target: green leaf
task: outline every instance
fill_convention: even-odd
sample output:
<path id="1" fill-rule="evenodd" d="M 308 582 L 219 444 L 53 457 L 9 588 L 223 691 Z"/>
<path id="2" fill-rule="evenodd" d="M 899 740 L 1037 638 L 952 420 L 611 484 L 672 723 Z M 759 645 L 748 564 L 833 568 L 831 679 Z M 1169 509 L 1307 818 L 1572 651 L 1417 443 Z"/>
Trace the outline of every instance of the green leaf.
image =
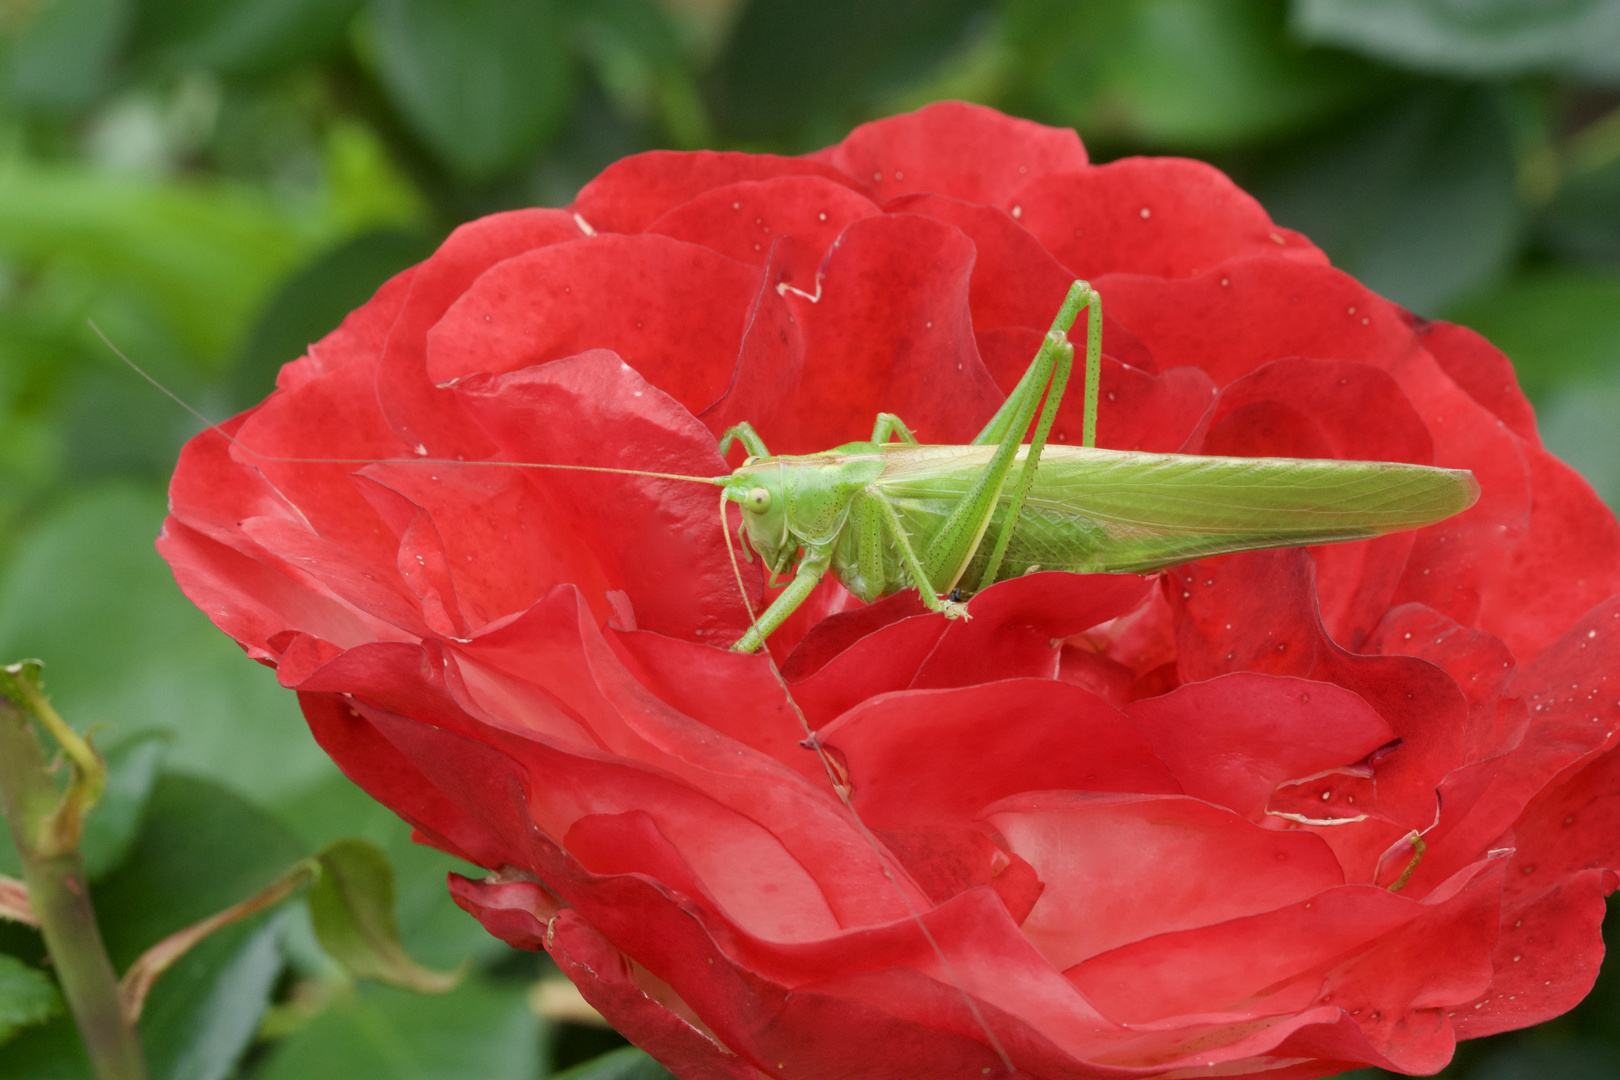
<path id="1" fill-rule="evenodd" d="M 402 943 L 409 954 L 435 966 L 452 967 L 471 957 L 480 963 L 511 955 L 512 950 L 453 902 L 446 887 L 446 875 L 450 870 L 479 877 L 485 871 L 411 839 L 411 827 L 344 776 L 336 775 L 277 804 L 276 811 L 294 829 L 308 850 L 317 850 L 344 836 L 359 836 L 377 845 L 386 855 L 395 872 L 395 909 Z"/>
<path id="2" fill-rule="evenodd" d="M 9 955 L 0 954 L 0 1044 L 7 1042 L 22 1028 L 42 1023 L 63 1012 L 64 1004 L 55 984 L 47 974 Z"/>
<path id="3" fill-rule="evenodd" d="M 219 785 L 191 777 L 163 774 L 155 784 L 135 842 L 123 864 L 98 883 L 94 891 L 98 921 L 115 967 L 120 970 L 161 938 L 262 889 L 305 853 L 303 847 L 274 819 Z M 255 1034 L 282 966 L 279 942 L 296 911 L 286 909 L 225 928 L 191 950 L 158 980 L 147 1000 L 139 1026 L 153 1080 L 219 1080 L 228 1075 Z M 23 1031 L 0 1056 L 0 1079 L 13 1080 L 88 1080 L 90 1071 L 72 1023 L 64 1019 Z"/>
<path id="4" fill-rule="evenodd" d="M 1612 509 L 1620 511 L 1620 425 L 1615 422 L 1620 413 L 1620 379 L 1606 383 L 1577 383 L 1562 387 L 1550 393 L 1538 414 L 1538 427 L 1547 448 L 1580 472 Z"/>
<path id="5" fill-rule="evenodd" d="M 488 180 L 522 163 L 556 133 L 566 113 L 572 88 L 564 24 L 553 4 L 542 0 L 372 0 L 377 71 L 394 104 L 420 137 L 458 174 L 472 181 Z"/>
<path id="6" fill-rule="evenodd" d="M 304 854 L 302 846 L 273 818 L 216 784 L 192 777 L 161 775 L 150 798 L 140 834 L 123 865 L 98 884 L 94 900 L 110 956 L 120 971 L 155 942 L 264 888 Z M 178 1080 L 217 1080 L 228 1072 L 252 1038 L 282 964 L 278 945 L 289 915 L 284 911 L 227 927 L 201 943 L 162 976 L 147 999 L 139 1026 L 154 1076 Z"/>
<path id="7" fill-rule="evenodd" d="M 1298 33 L 1306 39 L 1353 49 L 1384 60 L 1422 70 L 1487 78 L 1538 70 L 1604 82 L 1620 77 L 1620 6 L 1609 0 L 1560 0 L 1530 3 L 1516 0 L 1292 0 L 1292 14 Z"/>
<path id="8" fill-rule="evenodd" d="M 341 44 L 347 27 L 360 6 L 360 0 L 231 0 L 204 4 L 189 0 L 143 0 L 134 36 L 137 50 L 151 55 L 170 70 L 184 71 L 205 68 L 237 74 L 265 74 L 318 59 Z"/>
<path id="9" fill-rule="evenodd" d="M 235 346 L 238 334 L 271 288 L 320 238 L 320 223 L 312 216 L 295 216 L 265 193 L 223 184 L 155 184 L 101 174 L 79 167 L 43 166 L 12 156 L 0 171 L 0 254 L 26 265 L 40 263 L 81 275 L 102 289 L 113 286 L 149 307 L 182 343 L 202 356 L 222 356 Z"/>
<path id="10" fill-rule="evenodd" d="M 9 58 L 10 89 L 14 97 L 26 105 L 53 110 L 80 109 L 92 103 L 110 85 L 117 55 L 132 15 L 132 0 L 58 0 L 30 5 L 31 15 L 12 41 Z"/>
<path id="11" fill-rule="evenodd" d="M 1580 471 L 1611 507 L 1620 508 L 1620 426 L 1614 419 L 1620 412 L 1620 274 L 1572 270 L 1542 270 L 1524 274 L 1451 310 L 1447 316 L 1479 331 L 1505 352 L 1514 363 L 1521 385 L 1537 405 L 1539 429 L 1547 448 Z"/>
<path id="12" fill-rule="evenodd" d="M 1345 131 L 1309 141 L 1247 184 L 1279 223 L 1300 230 L 1325 249 L 1335 264 L 1377 291 L 1422 315 L 1434 316 L 1459 297 L 1480 290 L 1504 273 L 1520 247 L 1524 217 L 1517 195 L 1506 100 L 1494 90 L 1431 86 Z"/>
<path id="13" fill-rule="evenodd" d="M 24 533 L 0 579 L 0 656 L 38 655 L 48 660 L 47 686 L 59 711 L 80 730 L 97 723 L 110 727 L 114 736 L 163 728 L 176 733 L 169 764 L 207 773 L 247 793 L 268 797 L 295 792 L 336 771 L 308 733 L 291 693 L 277 685 L 272 672 L 249 662 L 177 589 L 167 568 L 150 546 L 165 515 L 162 495 L 129 484 L 96 489 L 70 498 Z"/>
<path id="14" fill-rule="evenodd" d="M 283 966 L 280 943 L 293 912 L 283 910 L 220 931 L 194 948 L 160 979 L 148 997 L 139 1025 L 152 1076 L 176 1080 L 221 1080 L 230 1074 L 256 1034 Z"/>
<path id="15" fill-rule="evenodd" d="M 466 971 L 442 972 L 422 967 L 408 955 L 401 944 L 394 909 L 393 872 L 386 855 L 373 844 L 358 838 L 344 838 L 329 845 L 316 856 L 323 870 L 308 896 L 313 928 L 323 948 L 357 977 L 374 979 L 423 993 L 441 994 L 453 989 L 462 979 Z"/>
<path id="16" fill-rule="evenodd" d="M 447 995 L 429 997 L 384 986 L 367 986 L 355 994 L 339 997 L 328 1010 L 276 1046 L 257 1080 L 467 1080 L 531 1080 L 540 1073 L 541 1023 L 526 1005 L 525 984 L 472 979 Z"/>
<path id="17" fill-rule="evenodd" d="M 160 776 L 148 803 L 146 816 L 134 846 L 122 865 L 97 886 L 95 899 L 109 954 L 120 971 L 152 944 L 265 888 L 306 854 L 301 844 L 279 821 L 218 784 L 199 778 L 168 773 Z"/>
<path id="18" fill-rule="evenodd" d="M 805 149 L 841 138 L 852 120 L 863 119 L 877 104 L 924 75 L 966 39 L 975 17 L 987 13 L 990 5 L 982 0 L 756 0 L 746 5 L 717 68 L 722 113 L 733 131 L 750 138 L 773 137 L 793 149 Z"/>
<path id="19" fill-rule="evenodd" d="M 81 843 L 87 876 L 93 881 L 120 864 L 134 840 L 160 766 L 172 740 L 168 732 L 146 732 L 123 739 L 102 752 L 108 768 L 107 781 L 100 799 L 86 817 Z"/>
<path id="20" fill-rule="evenodd" d="M 1006 43 L 1010 51 L 1009 106 L 1047 120 L 1078 127 L 1084 136 L 1215 150 L 1295 131 L 1337 113 L 1388 83 L 1372 66 L 1350 57 L 1303 47 L 1288 37 L 1281 8 L 1265 0 L 1014 0 L 1005 11 Z"/>
<path id="21" fill-rule="evenodd" d="M 394 230 L 378 230 L 356 238 L 324 254 L 286 281 L 257 323 L 230 377 L 231 397 L 235 407 L 244 408 L 256 403 L 273 389 L 280 366 L 303 355 L 305 348 L 336 327 L 351 310 L 362 305 L 393 275 L 431 255 L 435 246 L 433 238 Z"/>
<path id="22" fill-rule="evenodd" d="M 1535 226 L 1538 243 L 1555 255 L 1573 262 L 1620 267 L 1620 147 L 1615 159 L 1605 166 L 1571 176 L 1560 188 L 1554 201 L 1542 211 Z"/>
<path id="23" fill-rule="evenodd" d="M 672 1075 L 645 1052 L 633 1047 L 626 1047 L 605 1054 L 554 1075 L 553 1080 L 666 1080 Z"/>
<path id="24" fill-rule="evenodd" d="M 70 1016 L 64 1011 L 45 1023 L 24 1028 L 0 1050 L 0 1080 L 95 1080 L 78 1032 Z"/>
<path id="25" fill-rule="evenodd" d="M 1525 273 L 1448 310 L 1446 317 L 1478 330 L 1510 357 L 1526 394 L 1538 403 L 1544 401 L 1562 385 L 1574 383 L 1620 383 L 1620 274 L 1558 269 Z"/>

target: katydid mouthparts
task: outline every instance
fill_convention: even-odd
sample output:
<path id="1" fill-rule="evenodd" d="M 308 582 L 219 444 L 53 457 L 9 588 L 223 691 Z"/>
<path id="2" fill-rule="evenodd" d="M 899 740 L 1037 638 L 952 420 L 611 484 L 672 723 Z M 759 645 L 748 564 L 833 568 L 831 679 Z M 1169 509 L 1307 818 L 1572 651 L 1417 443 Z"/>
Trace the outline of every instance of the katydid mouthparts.
<path id="1" fill-rule="evenodd" d="M 1094 447 L 1101 352 L 1101 300 L 1085 281 L 1075 281 L 1033 360 L 1008 398 L 969 445 L 922 445 L 897 415 L 879 413 L 870 439 L 807 455 L 771 455 L 760 435 L 747 422 L 730 427 L 719 440 L 722 455 L 740 441 L 750 456 L 728 476 L 708 477 L 539 462 L 486 461 L 488 466 L 630 475 L 713 485 L 742 510 L 741 535 L 775 578 L 792 570 L 788 584 L 753 622 L 732 650 L 753 653 L 830 574 L 863 602 L 914 588 L 927 608 L 948 618 L 967 617 L 964 598 L 994 583 L 1040 570 L 1086 573 L 1146 573 L 1206 557 L 1249 550 L 1360 540 L 1434 524 L 1474 505 L 1480 490 L 1471 472 L 1401 463 L 1328 459 L 1248 458 L 1107 450 Z M 1088 318 L 1081 446 L 1046 443 L 1073 368 L 1074 348 L 1066 336 L 1083 310 Z M 372 465 L 375 459 L 301 458 L 258 454 L 214 424 L 127 358 L 91 324 L 119 359 L 250 457 L 285 463 Z M 476 464 L 417 456 L 397 459 L 423 465 Z M 722 507 L 721 526 L 731 540 Z"/>

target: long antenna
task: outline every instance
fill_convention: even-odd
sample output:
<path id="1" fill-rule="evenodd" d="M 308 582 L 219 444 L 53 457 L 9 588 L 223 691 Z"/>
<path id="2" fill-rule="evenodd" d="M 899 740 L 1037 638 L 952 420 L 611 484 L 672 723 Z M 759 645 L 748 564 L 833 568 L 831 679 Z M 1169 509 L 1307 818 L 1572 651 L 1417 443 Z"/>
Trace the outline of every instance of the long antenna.
<path id="1" fill-rule="evenodd" d="M 261 461 L 281 463 L 343 465 L 366 465 L 388 463 L 411 463 L 428 465 L 498 467 L 521 469 L 544 469 L 624 475 L 699 483 L 712 486 L 725 486 L 728 477 L 707 477 L 595 466 L 489 460 L 469 460 L 422 457 L 402 457 L 393 459 L 296 457 L 265 454 L 250 448 L 176 394 L 132 360 L 112 342 L 93 320 L 87 320 L 88 325 L 113 353 L 139 376 L 214 432 L 244 453 Z"/>
<path id="2" fill-rule="evenodd" d="M 723 495 L 720 503 L 721 529 L 741 598 L 754 632 L 764 643 L 761 650 L 769 669 L 785 695 L 806 736 L 802 744 L 813 750 L 822 764 L 834 793 L 849 814 L 882 868 L 884 875 L 893 885 L 908 913 L 961 996 L 964 1003 L 1009 1074 L 1017 1073 L 1016 1066 L 989 1025 L 977 1004 L 896 876 L 889 858 L 852 803 L 850 786 L 840 778 L 840 772 L 821 744 L 770 652 L 769 644 L 760 632 L 756 612 L 749 598 L 725 517 L 729 500 Z"/>

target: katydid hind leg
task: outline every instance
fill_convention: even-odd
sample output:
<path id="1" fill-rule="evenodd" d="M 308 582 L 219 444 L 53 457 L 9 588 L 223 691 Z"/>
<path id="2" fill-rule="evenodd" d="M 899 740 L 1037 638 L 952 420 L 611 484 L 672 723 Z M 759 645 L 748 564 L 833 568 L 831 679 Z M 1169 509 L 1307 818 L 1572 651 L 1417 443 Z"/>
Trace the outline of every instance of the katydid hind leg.
<path id="1" fill-rule="evenodd" d="M 983 444 L 984 435 L 998 429 L 997 449 L 969 490 L 964 494 L 930 540 L 921 558 L 930 572 L 929 577 L 947 590 L 956 586 L 984 536 L 1017 453 L 1061 355 L 1071 348 L 1061 332 L 1048 333 L 1020 384 L 977 441 Z"/>
<path id="2" fill-rule="evenodd" d="M 1101 315 L 1100 299 L 1086 282 L 1076 281 L 1056 319 L 1045 343 L 1014 393 L 1022 397 L 1009 430 L 1003 431 L 1003 448 L 1008 438 L 1020 441 L 1029 421 L 1016 422 L 1032 411 L 1034 396 L 1045 395 L 1023 465 L 1011 489 L 1004 517 L 976 589 L 982 589 L 995 582 L 1034 477 L 1072 372 L 1073 347 L 1067 340 L 1067 331 L 1083 309 L 1088 313 L 1086 364 L 1082 445 L 1089 447 L 1095 444 L 1095 418 L 1100 377 Z M 1049 375 L 1044 360 L 1051 360 Z"/>
<path id="3" fill-rule="evenodd" d="M 1042 355 L 1039 351 L 1007 399 L 983 429 L 971 441 L 972 445 L 1002 444 L 1008 428 L 1017 426 L 1015 420 L 1018 413 L 1026 408 L 1030 417 L 1034 416 L 1034 407 L 1029 400 L 1032 396 L 1037 399 L 1045 392 L 1047 379 L 1038 369 Z M 1091 308 L 1096 311 L 1097 295 L 1086 282 L 1078 280 L 1073 283 L 1048 332 L 1048 341 L 1054 335 L 1065 338 L 1081 311 Z M 1096 312 L 1088 329 L 1088 371 L 1094 367 L 1093 358 L 1100 354 L 1100 312 Z M 1019 431 L 1020 439 L 1030 423 L 1027 418 Z M 1048 347 L 1044 340 L 1042 350 Z"/>
<path id="4" fill-rule="evenodd" d="M 1002 524 L 995 538 L 990 556 L 975 590 L 980 590 L 995 582 L 1021 510 L 1035 477 L 1041 454 L 1045 446 L 1072 371 L 1073 347 L 1063 339 L 1053 351 L 1053 369 L 1045 398 L 1025 460 L 1010 491 Z"/>
<path id="5" fill-rule="evenodd" d="M 1102 325 L 1101 297 L 1088 287 L 1090 294 L 1087 304 L 1088 319 L 1083 413 L 1082 446 L 1088 448 L 1095 447 L 1097 413 L 1100 388 L 1100 368 Z"/>

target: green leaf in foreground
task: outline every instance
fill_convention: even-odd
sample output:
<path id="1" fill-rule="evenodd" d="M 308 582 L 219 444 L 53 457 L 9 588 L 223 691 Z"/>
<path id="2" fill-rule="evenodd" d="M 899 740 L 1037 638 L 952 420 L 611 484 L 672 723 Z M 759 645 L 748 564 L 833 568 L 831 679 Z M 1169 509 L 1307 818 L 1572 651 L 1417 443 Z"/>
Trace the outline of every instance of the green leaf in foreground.
<path id="1" fill-rule="evenodd" d="M 64 1004 L 55 984 L 47 974 L 9 955 L 0 954 L 0 1043 L 7 1042 L 20 1028 L 45 1022 L 63 1011 Z"/>
<path id="2" fill-rule="evenodd" d="M 626 1047 L 602 1055 L 554 1075 L 553 1080 L 669 1080 L 671 1074 L 644 1052 L 634 1047 Z"/>
<path id="3" fill-rule="evenodd" d="M 431 966 L 452 967 L 468 958 L 483 968 L 513 954 L 513 950 L 454 903 L 446 887 L 446 874 L 453 871 L 477 877 L 486 871 L 412 840 L 410 826 L 334 769 L 327 779 L 276 804 L 277 814 L 292 827 L 307 850 L 316 851 L 341 838 L 359 836 L 374 843 L 386 854 L 394 872 L 394 906 L 402 944 L 410 955 Z M 310 948 L 318 947 L 311 936 Z"/>
<path id="4" fill-rule="evenodd" d="M 355 837 L 334 841 L 317 856 L 322 872 L 308 898 L 314 930 L 323 948 L 357 977 L 375 979 L 424 993 L 443 993 L 455 988 L 466 972 L 439 972 L 421 966 L 408 955 L 401 944 L 395 917 L 393 871 L 385 855 L 375 845 Z"/>
<path id="5" fill-rule="evenodd" d="M 232 792 L 206 780 L 169 774 L 158 777 L 136 840 L 123 864 L 95 888 L 98 917 L 116 966 L 123 971 L 145 950 L 172 933 L 267 887 L 305 852 L 279 822 Z M 279 912 L 226 927 L 180 959 L 153 987 L 139 1024 L 153 1077 L 192 1080 L 214 1080 L 227 1074 L 253 1037 L 282 964 L 278 946 L 285 916 Z"/>
<path id="6" fill-rule="evenodd" d="M 330 1008 L 277 1045 L 257 1080 L 505 1080 L 533 1080 L 540 1072 L 543 1027 L 526 1003 L 525 985 L 473 978 L 447 995 L 430 997 L 384 986 L 364 986 L 356 993 L 339 995 Z"/>
<path id="7" fill-rule="evenodd" d="M 122 861 L 134 839 L 164 756 L 171 741 L 168 732 L 140 732 L 118 742 L 103 752 L 107 767 L 107 780 L 100 799 L 86 816 L 81 844 L 86 873 L 93 882 Z"/>

